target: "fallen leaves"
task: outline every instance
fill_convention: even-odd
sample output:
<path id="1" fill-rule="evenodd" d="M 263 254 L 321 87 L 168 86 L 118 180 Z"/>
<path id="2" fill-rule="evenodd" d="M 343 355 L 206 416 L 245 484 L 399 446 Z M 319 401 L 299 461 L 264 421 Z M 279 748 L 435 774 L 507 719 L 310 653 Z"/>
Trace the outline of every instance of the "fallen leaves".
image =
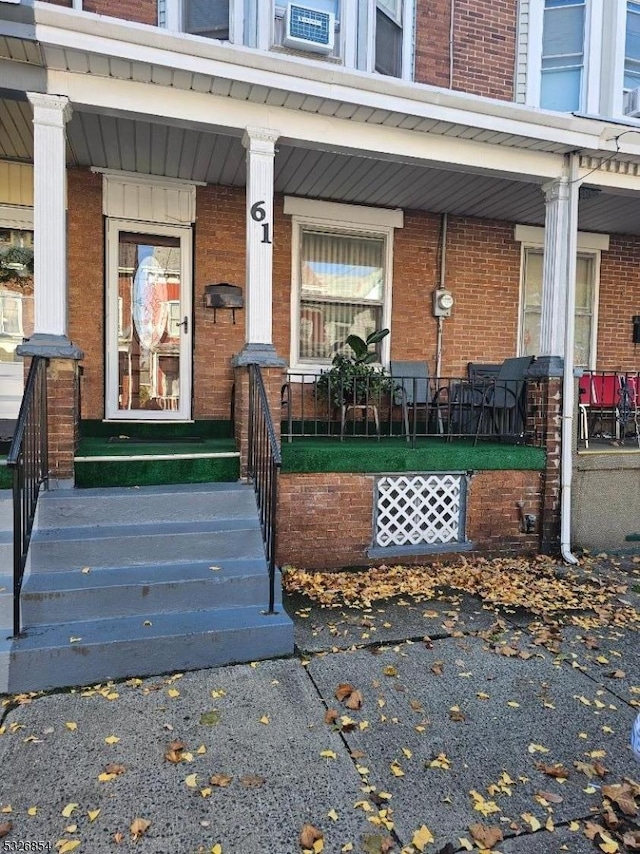
<path id="1" fill-rule="evenodd" d="M 455 564 L 434 563 L 418 566 L 381 566 L 358 572 L 315 572 L 292 568 L 283 574 L 283 585 L 288 592 L 302 593 L 317 603 L 329 606 L 342 605 L 358 608 L 369 608 L 374 603 L 402 594 L 421 602 L 441 596 L 443 588 L 470 593 L 489 604 L 510 607 L 522 607 L 546 619 L 563 614 L 578 625 L 596 626 L 638 624 L 640 615 L 631 605 L 620 601 L 620 585 L 616 582 L 607 583 L 601 578 L 595 580 L 577 570 L 559 572 L 556 562 L 551 557 L 539 556 L 531 560 L 524 558 L 468 559 L 462 555 Z M 541 627 L 535 643 L 558 652 L 558 633 L 552 626 Z M 501 654 L 519 655 L 517 650 L 512 651 L 505 647 Z M 437 616 L 435 612 L 425 612 L 425 616 Z M 584 611 L 593 615 L 585 621 Z"/>
<path id="2" fill-rule="evenodd" d="M 147 832 L 150 826 L 151 826 L 151 822 L 143 818 L 138 817 L 134 819 L 134 820 L 130 826 L 130 830 L 131 834 L 134 839 L 138 839 Z"/>
<path id="3" fill-rule="evenodd" d="M 13 825 L 13 821 L 7 821 L 5 822 L 0 822 L 0 839 L 4 838 L 12 831 Z"/>
<path id="4" fill-rule="evenodd" d="M 488 826 L 481 823 L 477 823 L 469 826 L 469 832 L 476 843 L 483 849 L 492 849 L 494 845 L 503 840 L 503 834 L 501 829 L 496 826 Z"/>
<path id="5" fill-rule="evenodd" d="M 336 699 L 351 710 L 360 710 L 364 702 L 362 693 L 349 683 L 341 683 L 336 690 L 335 695 Z"/>
<path id="6" fill-rule="evenodd" d="M 302 829 L 299 836 L 299 843 L 303 851 L 311 851 L 316 854 L 323 851 L 324 843 L 324 833 L 314 826 L 308 823 L 303 825 Z"/>
<path id="7" fill-rule="evenodd" d="M 429 829 L 423 824 L 413 835 L 411 843 L 419 852 L 424 852 L 427 845 L 428 845 L 434 842 L 434 837 Z"/>

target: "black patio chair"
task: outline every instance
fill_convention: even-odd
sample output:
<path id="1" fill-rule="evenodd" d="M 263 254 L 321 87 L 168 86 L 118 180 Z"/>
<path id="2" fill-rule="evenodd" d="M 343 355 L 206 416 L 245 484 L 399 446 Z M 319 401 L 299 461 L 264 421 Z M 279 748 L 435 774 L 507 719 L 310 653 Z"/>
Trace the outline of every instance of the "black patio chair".
<path id="1" fill-rule="evenodd" d="M 480 416 L 478 420 L 477 435 L 495 435 L 503 441 L 520 442 L 524 434 L 526 419 L 526 376 L 534 356 L 525 356 L 506 359 L 502 364 L 496 377 L 488 386 L 483 396 Z"/>

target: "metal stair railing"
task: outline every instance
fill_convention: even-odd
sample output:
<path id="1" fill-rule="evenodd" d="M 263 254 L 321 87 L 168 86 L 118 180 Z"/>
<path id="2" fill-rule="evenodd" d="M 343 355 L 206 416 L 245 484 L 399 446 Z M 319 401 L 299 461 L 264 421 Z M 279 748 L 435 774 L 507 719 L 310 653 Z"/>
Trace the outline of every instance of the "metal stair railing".
<path id="1" fill-rule="evenodd" d="M 253 481 L 258 507 L 261 527 L 268 565 L 269 581 L 269 613 L 274 614 L 277 525 L 277 500 L 278 478 L 282 462 L 281 449 L 276 435 L 261 371 L 259 365 L 251 364 L 249 368 L 249 411 L 248 434 L 248 474 Z"/>
<path id="2" fill-rule="evenodd" d="M 19 637 L 21 628 L 20 594 L 40 489 L 48 487 L 47 375 L 48 361 L 45 357 L 34 356 L 31 363 L 14 434 L 7 458 L 7 466 L 12 470 L 13 484 L 13 637 Z"/>

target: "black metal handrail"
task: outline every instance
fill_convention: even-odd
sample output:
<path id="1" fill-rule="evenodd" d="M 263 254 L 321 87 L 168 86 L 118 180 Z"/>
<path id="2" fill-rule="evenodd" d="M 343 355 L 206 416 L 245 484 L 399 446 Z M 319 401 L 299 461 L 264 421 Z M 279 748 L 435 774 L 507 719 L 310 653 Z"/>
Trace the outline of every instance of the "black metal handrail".
<path id="1" fill-rule="evenodd" d="M 20 633 L 20 594 L 39 494 L 42 486 L 47 488 L 48 479 L 47 406 L 47 358 L 35 356 L 32 360 L 12 442 L 7 459 L 7 466 L 13 470 L 13 634 L 16 638 Z"/>
<path id="2" fill-rule="evenodd" d="M 262 532 L 268 565 L 269 581 L 269 613 L 274 613 L 277 522 L 277 499 L 278 477 L 282 462 L 280 445 L 277 439 L 262 375 L 259 365 L 249 365 L 249 412 L 248 435 L 248 474 L 252 478 L 256 495 Z"/>

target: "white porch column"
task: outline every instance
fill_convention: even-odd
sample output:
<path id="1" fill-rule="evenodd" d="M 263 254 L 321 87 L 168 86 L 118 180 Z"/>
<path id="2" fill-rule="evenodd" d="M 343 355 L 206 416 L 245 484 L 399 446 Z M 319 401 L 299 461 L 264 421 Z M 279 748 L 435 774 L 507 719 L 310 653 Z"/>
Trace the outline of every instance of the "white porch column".
<path id="1" fill-rule="evenodd" d="M 565 342 L 565 321 L 568 277 L 570 210 L 570 189 L 568 177 L 562 177 L 541 187 L 545 194 L 546 204 L 541 324 L 540 356 L 545 357 L 563 357 Z"/>
<path id="2" fill-rule="evenodd" d="M 243 137 L 243 144 L 247 151 L 246 158 L 247 175 L 246 188 L 246 284 L 245 293 L 246 315 L 246 345 L 240 357 L 245 363 L 252 361 L 267 364 L 276 358 L 272 340 L 272 267 L 273 245 L 273 191 L 275 143 L 279 135 L 276 130 L 248 127 Z"/>
<path id="3" fill-rule="evenodd" d="M 66 151 L 66 124 L 72 112 L 68 97 L 34 93 L 27 93 L 33 108 L 34 142 L 34 332 L 26 347 L 41 346 L 56 350 L 50 355 L 72 355 L 56 351 L 68 347 L 67 260 L 67 239 L 66 228 L 67 206 Z"/>

